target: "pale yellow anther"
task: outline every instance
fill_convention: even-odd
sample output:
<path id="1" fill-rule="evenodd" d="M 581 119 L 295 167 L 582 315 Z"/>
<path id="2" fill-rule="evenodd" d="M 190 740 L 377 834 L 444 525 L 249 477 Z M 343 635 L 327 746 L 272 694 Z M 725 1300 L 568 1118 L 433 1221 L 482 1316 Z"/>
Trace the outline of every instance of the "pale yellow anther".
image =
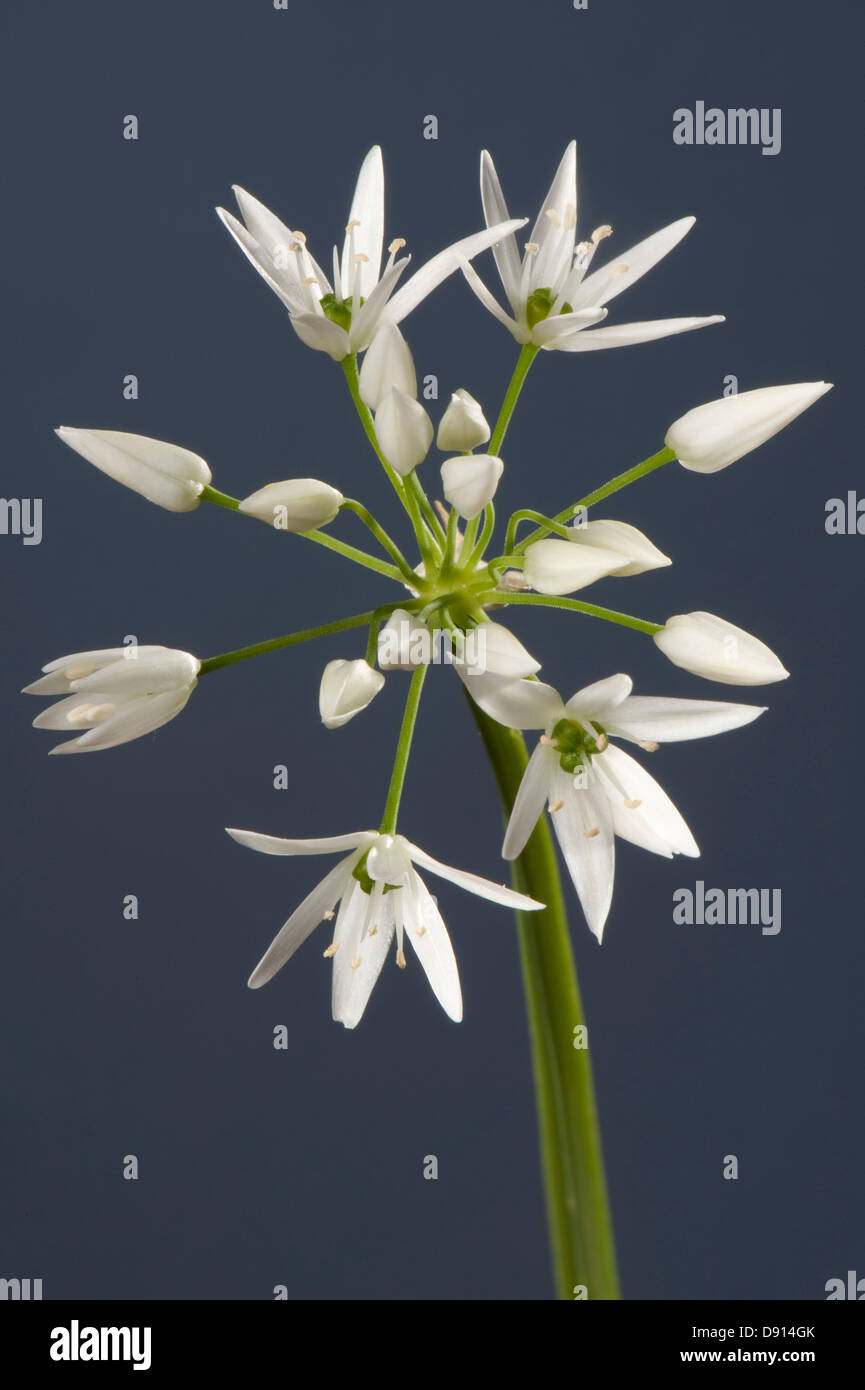
<path id="1" fill-rule="evenodd" d="M 73 726 L 79 726 L 90 721 L 90 711 L 92 707 L 88 702 L 74 707 L 66 713 L 66 722 Z"/>
<path id="2" fill-rule="evenodd" d="M 289 250 L 298 253 L 304 249 L 304 245 L 305 244 L 296 239 L 289 242 Z"/>
<path id="3" fill-rule="evenodd" d="M 564 802 L 562 798 L 558 798 L 550 804 L 548 808 L 551 814 L 560 810 L 564 806 Z"/>
<path id="4" fill-rule="evenodd" d="M 422 926 L 417 929 L 417 933 L 416 933 L 419 938 L 425 935 L 427 930 L 425 926 Z"/>
<path id="5" fill-rule="evenodd" d="M 600 830 L 599 826 L 584 832 L 584 838 L 589 839 L 594 838 L 600 834 Z"/>
<path id="6" fill-rule="evenodd" d="M 95 668 L 89 665 L 68 666 L 63 673 L 68 682 L 72 682 L 84 678 L 93 673 Z"/>
<path id="7" fill-rule="evenodd" d="M 359 968 L 361 964 L 361 959 L 358 955 L 351 963 L 351 969 L 355 970 Z"/>
<path id="8" fill-rule="evenodd" d="M 545 734 L 540 737 L 540 742 L 543 746 L 553 748 L 557 747 L 557 744 Z"/>
<path id="9" fill-rule="evenodd" d="M 562 224 L 562 220 L 558 213 L 554 209 L 550 208 L 545 211 L 545 216 L 556 228 L 560 228 Z"/>
<path id="10" fill-rule="evenodd" d="M 297 230 L 292 234 L 296 241 L 301 247 L 305 247 L 307 239 L 305 234 L 301 231 Z"/>
<path id="11" fill-rule="evenodd" d="M 630 810 L 636 810 L 642 803 L 642 799 L 624 799 L 624 806 Z"/>
<path id="12" fill-rule="evenodd" d="M 378 930 L 377 925 L 374 925 L 369 929 L 368 934 L 370 937 L 376 934 Z"/>
<path id="13" fill-rule="evenodd" d="M 323 914 L 323 920 L 333 920 L 335 914 L 333 909 L 327 909 Z"/>
<path id="14" fill-rule="evenodd" d="M 311 276 L 304 279 L 301 283 L 303 287 L 308 287 L 314 285 L 318 285 L 318 280 L 314 277 Z"/>
<path id="15" fill-rule="evenodd" d="M 399 237 L 392 240 L 388 247 L 389 254 L 394 255 L 406 245 L 406 239 Z"/>
<path id="16" fill-rule="evenodd" d="M 354 263 L 368 263 L 369 258 L 366 254 L 362 253 L 356 253 L 354 257 Z"/>
<path id="17" fill-rule="evenodd" d="M 339 943 L 334 940 L 323 952 L 323 958 L 332 958 L 337 951 Z"/>
<path id="18" fill-rule="evenodd" d="M 598 751 L 601 752 L 607 748 L 609 744 L 609 740 L 606 734 L 601 733 L 596 736 L 596 743 Z"/>
<path id="19" fill-rule="evenodd" d="M 627 273 L 630 267 L 625 263 L 619 263 L 609 269 L 610 276 L 615 276 Z"/>
<path id="20" fill-rule="evenodd" d="M 362 224 L 359 219 L 352 219 L 347 225 L 345 230 L 349 234 L 354 228 L 358 227 Z"/>
<path id="21" fill-rule="evenodd" d="M 396 962 L 399 968 L 405 969 L 407 964 L 404 952 L 400 949 L 397 949 Z"/>
<path id="22" fill-rule="evenodd" d="M 656 741 L 646 740 L 644 741 L 640 741 L 638 746 L 647 752 L 653 752 L 658 751 L 659 745 Z"/>
<path id="23" fill-rule="evenodd" d="M 583 241 L 578 244 L 575 249 L 575 258 L 581 259 L 587 256 L 592 248 L 590 242 Z"/>
<path id="24" fill-rule="evenodd" d="M 103 722 L 112 716 L 115 712 L 115 706 L 110 703 L 104 703 L 100 705 L 90 705 L 88 718 L 94 722 Z"/>
<path id="25" fill-rule="evenodd" d="M 608 224 L 603 224 L 592 232 L 591 237 L 592 242 L 596 245 L 602 240 L 612 235 L 613 231 L 612 227 Z"/>
<path id="26" fill-rule="evenodd" d="M 565 228 L 569 230 L 576 226 L 577 216 L 576 208 L 572 203 L 567 203 L 565 210 Z"/>
<path id="27" fill-rule="evenodd" d="M 525 252 L 533 256 L 537 255 L 540 249 L 538 243 L 532 242 L 527 242 L 525 245 Z"/>

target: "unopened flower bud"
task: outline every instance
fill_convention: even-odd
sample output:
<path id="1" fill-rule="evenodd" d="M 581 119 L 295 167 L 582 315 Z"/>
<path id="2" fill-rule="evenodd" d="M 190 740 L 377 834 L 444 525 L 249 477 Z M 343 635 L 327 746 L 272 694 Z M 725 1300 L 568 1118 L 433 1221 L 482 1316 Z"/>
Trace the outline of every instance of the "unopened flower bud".
<path id="1" fill-rule="evenodd" d="M 286 480 L 266 485 L 239 502 L 239 510 L 267 522 L 277 529 L 298 533 L 311 531 L 332 521 L 337 514 L 344 497 L 338 490 L 316 479 L 303 478 Z"/>
<path id="2" fill-rule="evenodd" d="M 439 425 L 436 442 L 439 449 L 449 452 L 467 452 L 485 443 L 490 437 L 490 429 L 479 403 L 465 390 L 461 388 L 453 393 Z"/>
<path id="3" fill-rule="evenodd" d="M 495 494 L 503 469 L 501 458 L 484 454 L 461 455 L 445 460 L 441 467 L 441 473 L 445 498 L 464 518 L 470 520 L 479 515 Z"/>

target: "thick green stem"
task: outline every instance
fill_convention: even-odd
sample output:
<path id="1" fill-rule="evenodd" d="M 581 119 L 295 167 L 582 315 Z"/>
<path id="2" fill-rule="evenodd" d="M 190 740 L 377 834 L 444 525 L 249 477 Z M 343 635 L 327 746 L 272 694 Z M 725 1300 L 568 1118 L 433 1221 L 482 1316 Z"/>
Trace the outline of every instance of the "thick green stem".
<path id="1" fill-rule="evenodd" d="M 399 808 L 409 757 L 414 729 L 427 666 L 423 664 L 413 673 L 399 737 L 387 799 L 380 828 L 382 834 L 395 834 Z"/>
<path id="2" fill-rule="evenodd" d="M 498 455 L 515 406 L 526 377 L 539 348 L 531 343 L 523 345 L 503 402 L 488 448 L 489 455 Z"/>
<path id="3" fill-rule="evenodd" d="M 513 887 L 546 904 L 544 911 L 517 913 L 519 945 L 526 998 L 539 1124 L 541 1155 L 557 1295 L 561 1299 L 617 1300 L 619 1296 L 615 1254 L 588 1042 L 555 853 L 546 819 L 542 818 L 512 869 Z M 470 700 L 470 705 L 494 771 L 506 818 L 510 812 L 528 760 L 523 736 L 494 722 Z"/>

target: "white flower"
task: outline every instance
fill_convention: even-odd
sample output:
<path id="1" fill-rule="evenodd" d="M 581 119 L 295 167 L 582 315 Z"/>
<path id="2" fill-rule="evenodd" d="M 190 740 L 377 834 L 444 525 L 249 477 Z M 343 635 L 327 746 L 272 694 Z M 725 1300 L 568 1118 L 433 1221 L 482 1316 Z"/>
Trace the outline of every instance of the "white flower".
<path id="1" fill-rule="evenodd" d="M 397 387 L 392 387 L 381 401 L 375 415 L 375 432 L 381 451 L 388 462 L 400 476 L 406 476 L 424 460 L 433 439 L 433 427 L 429 416 L 423 407 Z"/>
<path id="2" fill-rule="evenodd" d="M 34 727 L 80 735 L 50 749 L 51 753 L 72 753 L 111 748 L 151 732 L 175 717 L 184 707 L 197 682 L 200 660 L 188 653 L 159 646 L 135 646 L 80 652 L 55 660 L 41 669 L 47 674 L 25 688 L 22 693 L 65 696 L 33 720 Z"/>
<path id="3" fill-rule="evenodd" d="M 672 424 L 664 441 L 685 468 L 703 473 L 713 473 L 726 467 L 763 443 L 786 426 L 832 388 L 832 384 L 821 381 L 763 388 L 736 394 L 712 401 L 692 409 Z"/>
<path id="4" fill-rule="evenodd" d="M 526 548 L 523 573 L 526 584 L 540 593 L 551 595 L 563 595 L 572 593 L 604 577 L 622 571 L 623 561 L 622 551 L 553 537 L 539 540 Z"/>
<path id="5" fill-rule="evenodd" d="M 55 431 L 61 440 L 92 464 L 111 477 L 159 506 L 174 512 L 190 511 L 198 507 L 201 491 L 211 482 L 211 472 L 206 462 L 197 455 L 186 449 L 141 435 L 123 432 L 60 427 Z"/>
<path id="6" fill-rule="evenodd" d="M 405 243 L 401 238 L 391 242 L 386 267 L 381 271 L 384 216 L 384 179 L 380 147 L 371 148 L 361 167 L 348 220 L 341 258 L 333 247 L 333 284 L 307 250 L 304 234 L 290 230 L 260 202 L 237 186 L 234 190 L 245 225 L 220 207 L 216 212 L 260 275 L 288 308 L 293 327 L 303 342 L 338 360 L 367 348 L 383 320 L 398 323 L 459 266 L 524 224 L 525 218 L 469 236 L 445 249 L 420 268 L 397 293 L 393 292 L 410 258 L 394 259 Z"/>
<path id="7" fill-rule="evenodd" d="M 277 529 L 295 533 L 309 532 L 332 521 L 338 512 L 343 500 L 342 493 L 329 485 L 316 479 L 303 478 L 286 480 L 266 485 L 239 502 L 239 510 L 267 522 Z"/>
<path id="8" fill-rule="evenodd" d="M 354 660 L 336 659 L 327 663 L 322 674 L 319 697 L 319 706 L 322 723 L 330 729 L 341 727 L 369 705 L 385 684 L 385 677 L 361 658 Z"/>
<path id="9" fill-rule="evenodd" d="M 417 393 L 416 372 L 411 352 L 405 339 L 396 324 L 384 322 L 378 330 L 364 356 L 359 375 L 359 387 L 361 398 L 373 412 L 377 409 L 382 400 L 394 386 L 414 400 Z"/>
<path id="10" fill-rule="evenodd" d="M 505 313 L 470 265 L 462 264 L 464 275 L 482 303 L 520 341 L 548 349 L 579 351 L 614 347 L 652 340 L 722 321 L 722 316 L 665 319 L 626 324 L 584 332 L 606 316 L 605 304 L 628 288 L 673 249 L 696 221 L 688 216 L 664 228 L 625 252 L 619 261 L 592 274 L 585 275 L 599 243 L 612 233 L 609 225 L 596 228 L 589 241 L 576 244 L 577 202 L 576 143 L 569 143 L 520 261 L 516 238 L 511 233 L 498 242 L 493 251 L 512 314 Z M 499 224 L 507 215 L 506 204 L 491 156 L 484 150 L 481 159 L 481 191 L 486 222 Z"/>
<path id="11" fill-rule="evenodd" d="M 516 797 L 503 844 L 503 855 L 510 860 L 519 856 L 547 802 L 556 834 L 591 931 L 600 941 L 612 899 L 614 872 L 614 839 L 617 835 L 666 858 L 678 853 L 695 856 L 700 852 L 690 831 L 668 796 L 639 763 L 609 741 L 611 736 L 621 737 L 653 751 L 659 744 L 713 735 L 747 724 L 764 711 L 761 707 L 716 702 L 631 696 L 632 679 L 620 673 L 580 690 L 566 704 L 551 686 L 527 680 L 507 684 L 486 677 L 469 687 L 474 700 L 494 718 L 507 726 L 522 729 L 542 728 L 546 732 L 531 756 Z"/>
<path id="12" fill-rule="evenodd" d="M 737 685 L 756 685 L 776 682 L 787 678 L 790 674 L 768 646 L 746 631 L 710 613 L 698 611 L 688 614 L 674 615 L 652 639 L 672 663 L 702 677 L 723 683 Z"/>
<path id="13" fill-rule="evenodd" d="M 425 623 L 406 610 L 396 608 L 378 634 L 377 647 L 378 664 L 383 671 L 397 670 L 410 671 L 429 664 L 432 658 L 431 643 L 431 634 Z"/>
<path id="14" fill-rule="evenodd" d="M 419 959 L 435 995 L 450 1018 L 461 1021 L 462 1001 L 457 967 L 447 930 L 436 904 L 414 866 L 421 867 L 481 897 L 514 909 L 537 910 L 544 905 L 512 890 L 438 862 L 402 836 L 368 831 L 316 840 L 290 840 L 229 828 L 227 833 L 247 847 L 274 855 L 328 854 L 349 851 L 290 916 L 249 978 L 249 986 L 256 989 L 271 979 L 323 919 L 335 919 L 332 943 L 323 953 L 334 960 L 332 1003 L 333 1019 L 352 1029 L 359 1023 L 395 935 L 397 965 L 406 967 L 405 942 L 409 941 Z"/>
<path id="15" fill-rule="evenodd" d="M 440 466 L 445 498 L 465 519 L 470 520 L 479 515 L 494 496 L 503 471 L 503 462 L 499 457 L 485 454 L 459 455 L 444 461 Z"/>
<path id="16" fill-rule="evenodd" d="M 595 520 L 568 528 L 571 542 L 618 553 L 629 561 L 610 573 L 617 577 L 631 576 L 672 564 L 672 560 L 658 549 L 645 534 L 629 524 L 613 520 Z"/>
<path id="17" fill-rule="evenodd" d="M 453 393 L 439 425 L 437 436 L 437 448 L 447 452 L 467 452 L 485 443 L 490 437 L 490 428 L 479 403 L 465 390 L 461 388 Z"/>

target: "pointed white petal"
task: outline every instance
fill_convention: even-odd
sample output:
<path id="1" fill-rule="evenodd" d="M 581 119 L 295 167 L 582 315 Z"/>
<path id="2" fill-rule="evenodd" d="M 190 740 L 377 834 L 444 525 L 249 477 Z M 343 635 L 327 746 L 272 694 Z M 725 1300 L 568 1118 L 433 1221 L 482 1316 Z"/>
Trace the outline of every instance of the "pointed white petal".
<path id="1" fill-rule="evenodd" d="M 511 318 L 501 307 L 468 261 L 461 261 L 460 267 L 468 284 L 485 308 L 521 342 L 528 340 L 528 334 L 522 330 L 516 320 Z"/>
<path id="2" fill-rule="evenodd" d="M 55 660 L 42 667 L 44 675 L 23 689 L 21 693 L 49 695 L 68 693 L 74 680 L 81 679 L 120 659 L 137 659 L 129 656 L 130 646 L 76 653 Z M 135 648 L 139 658 L 144 655 L 150 656 L 170 650 L 162 646 L 149 646 L 141 645 Z"/>
<path id="3" fill-rule="evenodd" d="M 493 161 L 485 149 L 481 155 L 481 194 L 486 226 L 491 227 L 509 220 L 509 213 Z M 508 299 L 515 310 L 518 302 L 520 282 L 520 256 L 515 236 L 511 233 L 493 246 L 494 257 Z"/>
<path id="4" fill-rule="evenodd" d="M 397 325 L 385 321 L 377 331 L 364 356 L 359 376 L 359 387 L 361 399 L 374 412 L 386 394 L 395 386 L 410 398 L 417 398 L 417 379 L 412 355 L 407 343 Z"/>
<path id="5" fill-rule="evenodd" d="M 334 959 L 332 994 L 332 1013 L 334 1020 L 349 1028 L 355 1028 L 362 1017 L 375 984 L 381 972 L 394 936 L 396 915 L 402 911 L 403 889 L 384 894 L 379 886 L 368 896 L 358 883 L 352 886 L 348 910 L 337 926 L 339 944 Z"/>
<path id="6" fill-rule="evenodd" d="M 349 295 L 354 281 L 354 267 L 349 260 L 351 245 L 356 256 L 364 256 L 365 260 L 357 262 L 360 274 L 360 293 L 365 299 L 379 280 L 382 254 L 384 218 L 384 178 L 381 148 L 376 145 L 366 155 L 359 173 L 347 224 L 359 223 L 353 230 L 353 237 L 346 236 L 341 265 L 341 275 L 344 295 Z"/>
<path id="7" fill-rule="evenodd" d="M 322 314 L 310 313 L 292 314 L 291 320 L 292 326 L 303 343 L 313 349 L 327 352 L 336 361 L 340 361 L 350 353 L 351 347 L 349 336 L 342 327 L 326 318 Z"/>
<path id="8" fill-rule="evenodd" d="M 604 727 L 608 733 L 638 742 L 648 741 L 661 743 L 674 742 L 714 735 L 746 725 L 756 719 L 767 708 L 735 703 L 656 697 L 631 697 L 608 716 Z"/>
<path id="9" fill-rule="evenodd" d="M 249 977 L 248 986 L 255 989 L 267 983 L 289 959 L 323 919 L 326 912 L 331 911 L 351 880 L 351 870 L 356 857 L 352 856 L 333 867 L 329 872 L 295 910 L 281 929 Z"/>
<path id="10" fill-rule="evenodd" d="M 141 656 L 136 659 L 121 659 L 70 683 L 76 692 L 104 692 L 110 695 L 122 692 L 147 696 L 165 691 L 178 690 L 194 685 L 201 662 L 189 653 L 173 649 L 152 658 Z"/>
<path id="11" fill-rule="evenodd" d="M 238 843 L 255 850 L 272 855 L 314 855 L 335 853 L 358 848 L 367 848 L 377 838 L 377 831 L 354 832 L 346 835 L 311 839 L 287 839 L 234 828 L 226 828 L 226 832 Z"/>
<path id="12" fill-rule="evenodd" d="M 539 247 L 531 272 L 531 286 L 555 289 L 563 282 L 570 269 L 575 246 L 577 201 L 576 142 L 572 140 L 567 146 L 528 240 Z"/>
<path id="13" fill-rule="evenodd" d="M 303 312 L 307 306 L 294 269 L 294 256 L 283 266 L 274 262 L 273 257 L 246 227 L 225 209 L 218 207 L 216 211 L 220 219 L 253 267 L 283 303 L 290 313 Z"/>
<path id="14" fill-rule="evenodd" d="M 674 318 L 608 326 L 577 334 L 570 338 L 555 341 L 555 348 L 570 352 L 594 350 L 626 346 L 660 339 L 724 321 L 724 316 L 715 315 L 706 317 Z"/>
<path id="15" fill-rule="evenodd" d="M 406 256 L 397 261 L 386 271 L 358 311 L 353 313 L 349 332 L 352 352 L 361 352 L 367 348 L 383 323 L 389 317 L 384 311 L 393 290 L 410 261 L 410 257 Z"/>
<path id="16" fill-rule="evenodd" d="M 632 679 L 625 674 L 619 673 L 580 689 L 567 703 L 563 712 L 567 716 L 573 715 L 578 718 L 581 713 L 591 718 L 597 718 L 599 722 L 603 722 L 601 716 L 607 716 L 627 699 L 633 687 Z"/>
<path id="17" fill-rule="evenodd" d="M 435 996 L 448 1016 L 455 1022 L 461 1021 L 463 1012 L 461 990 L 457 964 L 448 932 L 437 906 L 421 878 L 412 870 L 408 887 L 402 891 L 405 914 L 405 935 L 418 957 Z"/>
<path id="18" fill-rule="evenodd" d="M 107 749 L 140 737 L 155 730 L 171 720 L 184 708 L 191 692 L 190 688 L 181 691 L 169 690 L 159 694 L 132 700 L 120 706 L 116 714 L 92 728 L 78 738 L 56 746 L 50 750 L 51 754 L 64 754 Z"/>
<path id="19" fill-rule="evenodd" d="M 506 830 L 502 851 L 503 858 L 513 860 L 522 852 L 544 810 L 559 765 L 555 750 L 539 742 L 531 755 L 516 795 Z"/>
<path id="20" fill-rule="evenodd" d="M 591 521 L 569 528 L 572 543 L 591 545 L 620 553 L 625 560 L 621 568 L 612 572 L 617 577 L 633 576 L 656 568 L 670 565 L 673 561 L 658 549 L 643 532 L 629 524 L 612 520 Z"/>
<path id="21" fill-rule="evenodd" d="M 451 245 L 423 265 L 390 299 L 385 315 L 393 322 L 399 322 L 410 312 L 447 277 L 460 267 L 462 260 L 470 260 L 525 224 L 526 219 L 512 219 L 485 231 L 476 233 Z"/>
<path id="22" fill-rule="evenodd" d="M 96 430 L 61 427 L 55 430 L 59 438 L 89 462 L 112 478 L 166 509 L 178 512 L 188 511 L 197 507 L 203 487 L 211 482 L 211 472 L 206 462 L 193 452 L 175 445 L 145 436 L 119 431 Z"/>
<path id="23" fill-rule="evenodd" d="M 589 274 L 583 281 L 574 303 L 574 308 L 584 305 L 605 304 L 627 289 L 670 252 L 678 244 L 691 228 L 696 220 L 692 215 L 672 223 L 630 248 L 612 262 Z M 620 273 L 610 275 L 612 265 L 621 265 L 628 268 Z"/>
<path id="24" fill-rule="evenodd" d="M 545 905 L 504 885 L 497 884 L 469 872 L 460 870 L 444 864 L 433 858 L 424 851 L 403 837 L 399 837 L 405 846 L 414 863 L 468 891 L 498 904 L 520 910 L 537 910 Z"/>
<path id="25" fill-rule="evenodd" d="M 537 323 L 531 331 L 532 341 L 546 347 L 555 346 L 560 339 L 568 339 L 575 333 L 600 322 L 607 317 L 607 310 L 602 308 L 590 308 L 579 312 L 554 314 Z"/>
<path id="26" fill-rule="evenodd" d="M 636 760 L 615 745 L 610 745 L 606 751 L 591 758 L 593 769 L 601 780 L 614 811 L 616 833 L 648 848 L 652 848 L 640 834 L 640 827 L 666 844 L 670 851 L 694 857 L 699 856 L 699 849 L 686 823 L 664 790 Z M 639 802 L 639 806 L 629 809 L 624 805 L 625 800 Z"/>
<path id="27" fill-rule="evenodd" d="M 551 791 L 554 803 L 561 799 L 562 806 L 551 814 L 551 821 L 590 929 L 600 942 L 612 900 L 615 862 L 614 839 L 611 808 L 607 797 L 594 777 L 588 776 L 586 787 L 574 787 L 574 778 L 558 767 Z"/>
<path id="28" fill-rule="evenodd" d="M 466 670 L 457 665 L 457 669 L 475 703 L 495 720 L 508 727 L 521 730 L 544 729 L 564 714 L 564 705 L 558 692 L 552 687 L 541 682 L 526 679 L 514 681 L 491 675 L 473 675 L 466 680 Z"/>

